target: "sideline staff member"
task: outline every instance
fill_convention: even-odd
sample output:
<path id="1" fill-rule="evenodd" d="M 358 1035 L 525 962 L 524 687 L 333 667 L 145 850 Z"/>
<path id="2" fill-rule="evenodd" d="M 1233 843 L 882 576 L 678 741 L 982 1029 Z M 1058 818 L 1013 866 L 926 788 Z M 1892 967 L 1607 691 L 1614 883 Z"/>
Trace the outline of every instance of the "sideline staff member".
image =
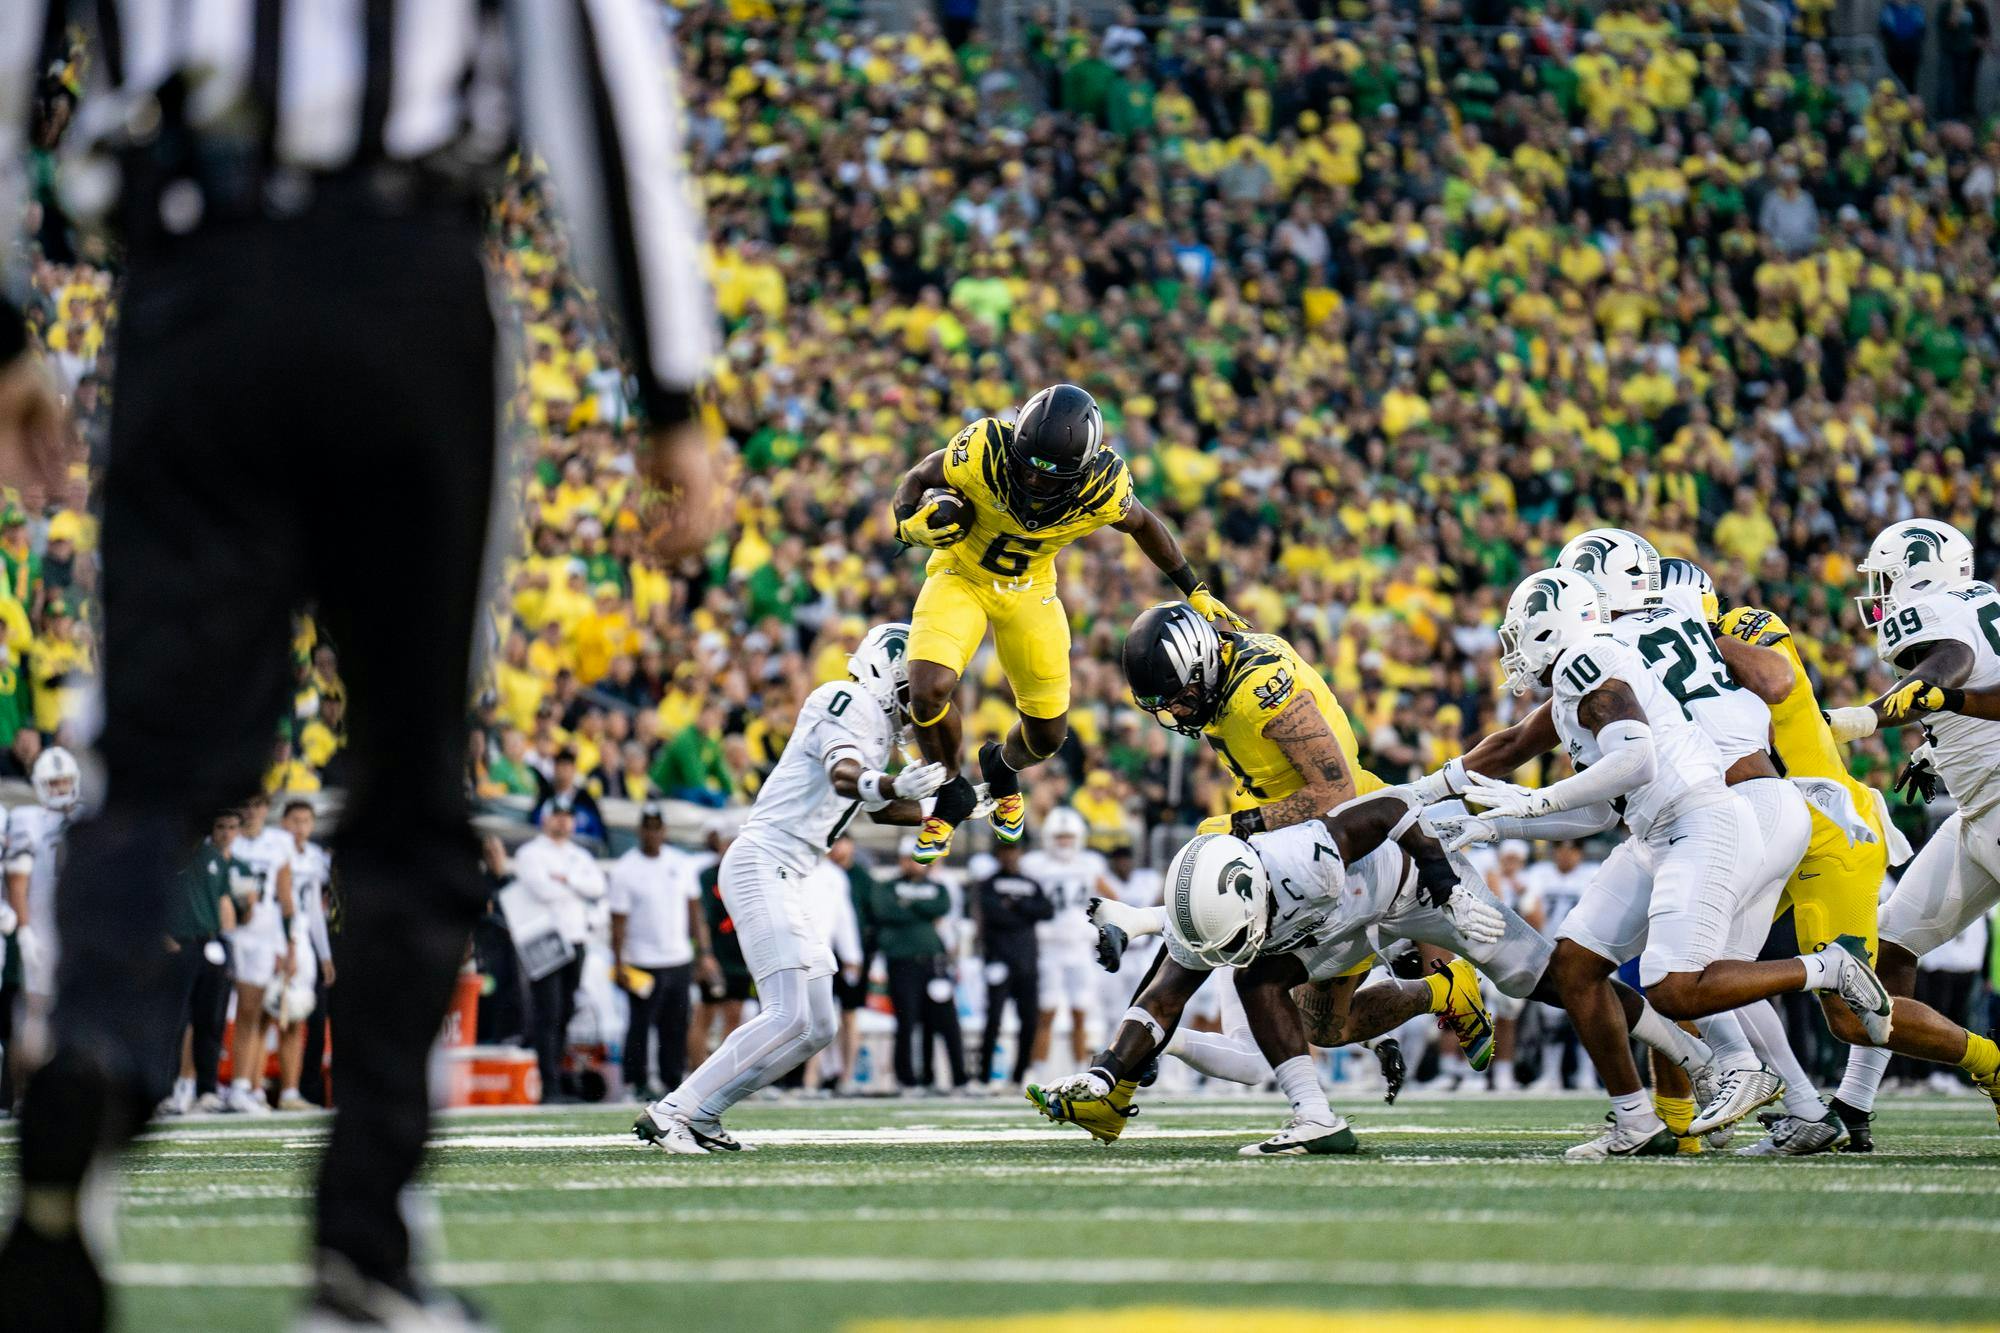
<path id="1" fill-rule="evenodd" d="M 314 1327 L 417 1325 L 451 1304 L 416 1285 L 399 1197 L 422 1158 L 428 1123 L 426 1060 L 483 897 L 463 788 L 466 702 L 495 474 L 497 344 L 481 260 L 483 202 L 514 145 L 517 107 L 556 180 L 576 254 L 616 310 L 650 427 L 644 478 L 668 494 L 641 515 L 656 554 L 675 558 L 702 543 L 718 522 L 708 446 L 693 422 L 691 393 L 715 346 L 715 315 L 700 275 L 697 213 L 681 169 L 683 121 L 659 8 L 642 0 L 374 0 L 337 7 L 301 0 L 7 0 L 0 4 L 0 173 L 17 179 L 33 90 L 70 9 L 97 25 L 93 78 L 67 134 L 66 199 L 119 228 L 127 257 L 102 520 L 104 806 L 75 833 L 57 901 L 65 945 L 49 1062 L 28 1083 L 20 1131 L 21 1213 L 0 1256 L 0 1283 L 14 1327 L 105 1325 L 106 1296 L 78 1224 L 77 1194 L 88 1165 L 121 1149 L 162 1096 L 180 1008 L 164 943 L 171 872 L 208 813 L 256 788 L 286 696 L 290 613 L 309 601 L 340 646 L 350 702 L 352 781 L 333 851 L 344 872 L 332 1018 L 341 1038 L 340 1102 L 317 1189 Z M 64 471 L 54 409 L 12 309 L 0 310 L 0 471 L 45 484 Z M 385 608 L 379 590 L 403 584 L 422 569 L 426 596 L 415 607 Z M 0 198 L 0 227 L 16 232 L 21 211 Z"/>

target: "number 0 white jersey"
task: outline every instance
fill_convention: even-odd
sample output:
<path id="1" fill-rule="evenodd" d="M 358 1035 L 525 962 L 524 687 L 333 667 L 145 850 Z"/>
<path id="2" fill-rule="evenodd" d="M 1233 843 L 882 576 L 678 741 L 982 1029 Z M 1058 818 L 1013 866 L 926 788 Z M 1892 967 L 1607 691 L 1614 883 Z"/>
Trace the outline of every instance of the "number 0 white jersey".
<path id="1" fill-rule="evenodd" d="M 1767 704 L 1733 679 L 1707 625 L 1668 606 L 1615 617 L 1609 627 L 1609 634 L 1636 651 L 1668 693 L 1717 747 L 1725 768 L 1746 755 L 1770 752 L 1771 715 Z"/>
<path id="2" fill-rule="evenodd" d="M 1099 853 L 1085 849 L 1064 857 L 1052 851 L 1037 849 L 1022 856 L 1021 873 L 1041 884 L 1056 909 L 1052 918 L 1035 924 L 1038 945 L 1042 950 L 1088 955 L 1094 946 L 1096 931 L 1087 918 L 1088 899 L 1099 894 L 1099 884 L 1110 879 L 1108 864 Z"/>
<path id="3" fill-rule="evenodd" d="M 1724 796 L 1722 757 L 1713 741 L 1689 719 L 1689 715 L 1655 675 L 1637 650 L 1608 632 L 1585 639 L 1564 652 L 1553 666 L 1553 721 L 1572 761 L 1580 769 L 1603 758 L 1595 734 L 1580 723 L 1577 710 L 1583 698 L 1610 680 L 1620 680 L 1632 691 L 1652 735 L 1657 759 L 1654 779 L 1624 796 L 1624 819 L 1631 832 L 1642 839 L 1660 816 L 1691 795 Z"/>
<path id="4" fill-rule="evenodd" d="M 1973 668 L 1962 686 L 1970 691 L 2000 688 L 2000 593 L 1984 581 L 1963 581 L 1931 591 L 1904 605 L 1892 600 L 1892 610 L 1877 628 L 1880 656 L 1893 662 L 1902 659 L 1911 648 L 1940 641 L 1964 643 L 1974 654 Z M 2000 722 L 1938 712 L 1922 724 L 1935 755 L 1935 765 L 1969 822 L 2000 804 Z"/>
<path id="5" fill-rule="evenodd" d="M 843 756 L 854 757 L 864 769 L 886 769 L 895 745 L 897 730 L 877 700 L 851 680 L 822 685 L 807 698 L 779 761 L 761 789 L 740 835 L 803 875 L 837 839 L 860 809 L 860 801 L 837 794 L 827 776 L 827 768 Z"/>

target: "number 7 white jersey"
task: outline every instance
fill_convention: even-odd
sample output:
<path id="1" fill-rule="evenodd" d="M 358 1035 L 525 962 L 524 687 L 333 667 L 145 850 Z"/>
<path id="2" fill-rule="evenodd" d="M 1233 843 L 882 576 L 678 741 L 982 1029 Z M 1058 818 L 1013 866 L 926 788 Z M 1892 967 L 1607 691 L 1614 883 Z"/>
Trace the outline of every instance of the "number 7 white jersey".
<path id="1" fill-rule="evenodd" d="M 1553 665 L 1553 721 L 1572 762 L 1580 769 L 1603 758 L 1595 734 L 1580 723 L 1577 712 L 1582 699 L 1611 680 L 1622 681 L 1631 691 L 1652 733 L 1656 757 L 1655 778 L 1623 797 L 1623 817 L 1632 834 L 1643 839 L 1657 819 L 1691 794 L 1724 796 L 1722 757 L 1716 746 L 1655 676 L 1638 651 L 1608 631 L 1590 637 L 1566 650 Z"/>
<path id="2" fill-rule="evenodd" d="M 1608 633 L 1635 650 L 1672 698 L 1717 747 L 1725 768 L 1748 754 L 1769 753 L 1771 714 L 1764 702 L 1733 679 L 1707 625 L 1679 610 L 1663 606 L 1615 617 Z"/>
<path id="3" fill-rule="evenodd" d="M 879 702 L 852 680 L 823 684 L 807 698 L 777 765 L 762 787 L 740 835 L 802 874 L 835 842 L 860 809 L 860 801 L 837 794 L 827 776 L 827 769 L 842 756 L 855 758 L 864 769 L 886 769 L 893 753 L 897 729 Z"/>
<path id="4" fill-rule="evenodd" d="M 1975 662 L 1962 687 L 1972 691 L 2000 688 L 2000 594 L 1988 583 L 1970 580 L 1931 589 L 1905 604 L 1892 593 L 1888 613 L 1878 627 L 1878 647 L 1881 657 L 1893 663 L 1920 658 L 1908 650 L 1943 641 L 1962 643 L 1971 649 Z M 1935 766 L 1969 822 L 2000 804 L 2000 722 L 1938 712 L 1925 720 L 1922 726 L 1935 755 Z"/>

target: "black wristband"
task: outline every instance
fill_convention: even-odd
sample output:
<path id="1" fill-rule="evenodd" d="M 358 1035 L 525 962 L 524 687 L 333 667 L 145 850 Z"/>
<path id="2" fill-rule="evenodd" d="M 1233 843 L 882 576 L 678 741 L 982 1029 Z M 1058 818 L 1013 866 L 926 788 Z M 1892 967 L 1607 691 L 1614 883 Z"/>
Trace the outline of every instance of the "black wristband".
<path id="1" fill-rule="evenodd" d="M 1267 827 L 1263 811 L 1260 807 L 1253 807 L 1248 809 L 1235 811 L 1231 816 L 1232 834 L 1239 838 L 1244 838 L 1267 831 Z"/>
<path id="2" fill-rule="evenodd" d="M 1107 1050 L 1097 1056 L 1088 1072 L 1099 1075 L 1108 1083 L 1114 1086 L 1126 1078 L 1122 1064 L 1111 1051 Z"/>
<path id="3" fill-rule="evenodd" d="M 1183 594 L 1189 596 L 1200 586 L 1200 582 L 1195 576 L 1189 565 L 1185 562 L 1174 570 L 1167 572 L 1166 577 Z"/>
<path id="4" fill-rule="evenodd" d="M 1965 692 L 1961 687 L 1938 686 L 1943 697 L 1943 711 L 1953 713 L 1962 713 L 1965 703 Z"/>

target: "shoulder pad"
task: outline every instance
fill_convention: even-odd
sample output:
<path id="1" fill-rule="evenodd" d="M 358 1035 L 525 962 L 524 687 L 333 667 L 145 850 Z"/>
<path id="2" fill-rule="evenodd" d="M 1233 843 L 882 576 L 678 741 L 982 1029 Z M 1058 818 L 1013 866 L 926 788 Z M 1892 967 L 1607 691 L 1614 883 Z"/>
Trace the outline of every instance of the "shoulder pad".
<path id="1" fill-rule="evenodd" d="M 1723 616 L 1720 625 L 1725 633 L 1746 643 L 1767 647 L 1772 646 L 1789 637 L 1788 627 L 1771 611 L 1749 608 L 1735 608 Z"/>

